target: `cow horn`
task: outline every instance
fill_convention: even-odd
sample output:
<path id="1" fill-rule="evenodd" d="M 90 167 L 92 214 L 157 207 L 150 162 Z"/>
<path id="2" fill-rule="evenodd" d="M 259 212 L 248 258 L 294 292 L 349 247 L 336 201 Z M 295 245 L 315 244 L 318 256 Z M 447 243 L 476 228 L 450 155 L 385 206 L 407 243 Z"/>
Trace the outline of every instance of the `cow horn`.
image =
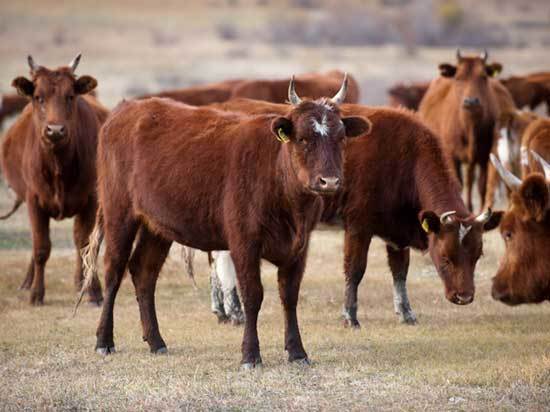
<path id="1" fill-rule="evenodd" d="M 288 99 L 291 104 L 295 106 L 299 105 L 302 101 L 295 91 L 295 83 L 294 74 L 291 78 L 289 85 L 288 94 Z"/>
<path id="2" fill-rule="evenodd" d="M 39 66 L 35 64 L 35 63 L 32 56 L 30 55 L 28 55 L 28 58 L 27 58 L 29 66 L 31 70 L 31 74 L 32 74 L 38 70 Z"/>
<path id="3" fill-rule="evenodd" d="M 461 55 L 460 49 L 458 47 L 456 51 L 456 56 L 457 60 L 461 60 L 462 56 Z"/>
<path id="4" fill-rule="evenodd" d="M 478 216 L 477 216 L 475 220 L 480 223 L 484 224 L 488 222 L 492 215 L 492 211 L 489 207 L 487 210 L 482 213 Z"/>
<path id="5" fill-rule="evenodd" d="M 537 153 L 531 149 L 531 153 L 533 156 L 539 163 L 543 168 L 546 180 L 550 180 L 550 164 L 541 156 Z"/>
<path id="6" fill-rule="evenodd" d="M 480 54 L 480 58 L 485 62 L 488 58 L 488 53 L 487 49 L 484 49 L 483 53 Z"/>
<path id="7" fill-rule="evenodd" d="M 74 75 L 74 73 L 80 61 L 81 57 L 81 53 L 79 53 L 68 65 L 71 70 L 71 71 Z"/>
<path id="8" fill-rule="evenodd" d="M 448 212 L 444 212 L 440 217 L 440 222 L 443 224 L 449 223 L 451 221 L 450 217 L 455 214 L 456 214 L 456 211 L 446 211 Z"/>
<path id="9" fill-rule="evenodd" d="M 331 99 L 334 104 L 339 105 L 343 103 L 346 97 L 348 85 L 348 78 L 347 71 L 344 75 L 343 83 L 342 83 L 341 87 L 334 97 Z"/>
<path id="10" fill-rule="evenodd" d="M 521 185 L 522 181 L 512 173 L 505 168 L 500 161 L 495 155 L 491 153 L 490 156 L 491 161 L 502 179 L 506 185 L 510 190 L 515 190 Z"/>

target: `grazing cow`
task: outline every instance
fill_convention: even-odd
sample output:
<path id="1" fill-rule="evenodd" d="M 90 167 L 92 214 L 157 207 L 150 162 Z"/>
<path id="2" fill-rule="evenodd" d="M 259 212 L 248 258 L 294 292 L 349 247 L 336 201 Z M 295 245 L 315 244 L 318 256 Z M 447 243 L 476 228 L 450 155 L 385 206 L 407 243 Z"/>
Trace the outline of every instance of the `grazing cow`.
<path id="1" fill-rule="evenodd" d="M 22 111 L 29 101 L 27 97 L 14 94 L 7 94 L 1 95 L 0 93 L 0 129 L 4 120 L 8 117 L 16 114 Z"/>
<path id="2" fill-rule="evenodd" d="M 486 51 L 480 56 L 462 56 L 457 49 L 457 66 L 445 63 L 439 65 L 441 76 L 431 82 L 430 86 L 420 105 L 419 112 L 422 118 L 443 140 L 444 149 L 452 157 L 457 175 L 462 183 L 461 163 L 467 163 L 467 172 L 465 184 L 467 191 L 467 208 L 473 211 L 472 191 L 476 165 L 479 169 L 478 186 L 481 205 L 485 199 L 489 156 L 495 139 L 495 125 L 500 115 L 497 95 L 495 91 L 495 84 L 498 80 L 490 78 L 503 68 L 499 63 L 487 64 L 488 55 Z"/>
<path id="3" fill-rule="evenodd" d="M 532 110 L 536 109 L 541 104 L 546 103 L 547 107 L 547 113 L 550 114 L 550 72 L 538 72 L 523 76 L 513 76 L 500 80 L 510 92 L 518 108 L 528 107 Z"/>
<path id="4" fill-rule="evenodd" d="M 405 84 L 401 83 L 395 85 L 388 90 L 389 100 L 389 105 L 395 107 L 401 106 L 412 110 L 417 111 L 420 105 L 422 99 L 428 89 L 430 82 L 418 82 L 416 83 Z"/>
<path id="5" fill-rule="evenodd" d="M 261 363 L 257 326 L 258 315 L 263 298 L 263 289 L 260 277 L 260 259 L 264 258 L 278 266 L 279 291 L 285 314 L 285 345 L 290 361 L 308 362 L 299 333 L 296 310 L 300 285 L 305 265 L 309 236 L 320 215 L 323 202 L 321 195 L 333 194 L 341 188 L 344 140 L 368 132 L 370 124 L 364 117 L 341 117 L 339 107 L 345 96 L 346 81 L 333 99 L 300 100 L 291 81 L 284 115 L 248 116 L 189 106 L 166 99 L 124 102 L 117 107 L 102 129 L 98 149 L 98 189 L 100 212 L 88 251 L 87 280 L 92 279 L 102 231 L 105 235 L 105 301 L 97 332 L 97 352 L 107 354 L 114 351 L 113 328 L 113 306 L 125 269 L 128 265 L 136 291 L 142 322 L 144 338 L 154 353 L 166 352 L 166 345 L 159 332 L 154 302 L 154 295 L 157 277 L 173 241 L 202 250 L 230 250 L 234 258 L 246 317 L 242 349 L 242 366 L 249 369 Z M 132 245 L 137 236 L 137 244 L 132 254 Z"/>
<path id="6" fill-rule="evenodd" d="M 2 169 L 9 185 L 17 197 L 13 210 L 5 218 L 12 214 L 22 202 L 26 201 L 32 230 L 33 254 L 27 274 L 21 288 L 31 289 L 30 302 L 36 305 L 43 304 L 45 294 L 44 269 L 50 254 L 49 222 L 51 217 L 57 220 L 74 217 L 74 239 L 77 250 L 77 266 L 74 279 L 77 289 L 81 289 L 82 277 L 82 263 L 79 250 L 86 245 L 93 227 L 97 205 L 95 187 L 96 183 L 95 160 L 98 130 L 109 113 L 93 97 L 83 96 L 96 87 L 97 81 L 89 76 L 75 77 L 75 71 L 80 59 L 79 54 L 68 66 L 52 70 L 35 64 L 30 55 L 28 59 L 32 78 L 18 77 L 11 83 L 20 93 L 32 101 L 7 132 L 1 150 L 0 160 Z M 89 290 L 90 300 L 97 303 L 101 302 L 101 290 L 95 282 Z"/>
<path id="7" fill-rule="evenodd" d="M 374 235 L 386 241 L 389 264 L 393 276 L 395 309 L 402 322 L 415 323 L 416 317 L 412 310 L 407 296 L 406 283 L 409 261 L 410 247 L 429 251 L 434 264 L 444 284 L 446 298 L 456 304 L 470 304 L 474 298 L 474 269 L 482 251 L 482 232 L 497 227 L 501 213 L 484 213 L 477 217 L 472 215 L 464 205 L 460 195 L 460 188 L 443 152 L 438 138 L 411 113 L 404 110 L 374 108 L 358 105 L 342 105 L 342 112 L 347 115 L 368 117 L 374 125 L 368 138 L 355 139 L 346 146 L 344 172 L 345 184 L 340 196 L 326 201 L 322 220 L 331 222 L 335 214 L 342 219 L 345 230 L 345 261 L 346 291 L 344 313 L 346 325 L 359 328 L 357 317 L 357 290 L 365 271 L 370 241 Z M 282 113 L 284 106 L 238 98 L 215 106 L 219 108 L 255 114 L 262 113 Z"/>
<path id="8" fill-rule="evenodd" d="M 501 177 L 512 192 L 510 207 L 505 213 L 500 224 L 500 231 L 505 244 L 505 252 L 493 281 L 492 290 L 493 298 L 509 305 L 515 305 L 523 303 L 538 303 L 550 299 L 550 263 L 546 256 L 550 247 L 550 195 L 549 190 L 550 166 L 537 152 L 531 152 L 534 161 L 541 162 L 537 167 L 543 168 L 544 174 L 530 173 L 521 180 L 505 168 L 495 156 L 491 154 L 491 160 L 497 169 Z M 546 144 L 546 156 L 550 155 Z"/>

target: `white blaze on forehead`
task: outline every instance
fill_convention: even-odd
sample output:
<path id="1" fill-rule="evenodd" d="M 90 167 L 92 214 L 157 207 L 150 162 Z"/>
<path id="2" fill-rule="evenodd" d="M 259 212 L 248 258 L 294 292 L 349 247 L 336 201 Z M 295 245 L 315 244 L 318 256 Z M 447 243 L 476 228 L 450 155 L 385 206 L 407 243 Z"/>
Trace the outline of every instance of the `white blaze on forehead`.
<path id="1" fill-rule="evenodd" d="M 462 242 L 467 234 L 468 234 L 472 227 L 472 226 L 467 227 L 465 226 L 461 223 L 459 226 L 459 243 L 463 243 Z"/>
<path id="2" fill-rule="evenodd" d="M 327 115 L 324 112 L 323 114 L 320 121 L 314 118 L 310 121 L 312 121 L 312 125 L 314 129 L 319 135 L 323 136 L 327 136 L 329 131 Z"/>

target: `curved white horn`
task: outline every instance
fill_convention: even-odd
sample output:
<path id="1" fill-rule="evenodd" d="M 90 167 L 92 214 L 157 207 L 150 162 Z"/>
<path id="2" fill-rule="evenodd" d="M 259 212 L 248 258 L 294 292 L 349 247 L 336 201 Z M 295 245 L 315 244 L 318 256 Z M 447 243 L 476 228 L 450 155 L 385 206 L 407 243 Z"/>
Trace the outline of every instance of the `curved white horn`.
<path id="1" fill-rule="evenodd" d="M 331 101 L 337 105 L 344 103 L 345 97 L 346 99 L 348 84 L 348 78 L 347 71 L 344 75 L 343 83 L 342 83 L 341 87 L 334 97 L 332 97 Z"/>
<path id="2" fill-rule="evenodd" d="M 78 53 L 78 54 L 68 65 L 71 70 L 72 73 L 74 73 L 80 61 L 81 57 L 81 53 Z"/>
<path id="3" fill-rule="evenodd" d="M 440 222 L 443 224 L 449 223 L 451 219 L 449 218 L 453 215 L 456 214 L 456 211 L 448 211 L 441 214 L 440 218 Z"/>
<path id="4" fill-rule="evenodd" d="M 537 153 L 531 149 L 531 153 L 533 156 L 539 163 L 543 168 L 546 180 L 550 180 L 550 164 L 541 156 Z"/>
<path id="5" fill-rule="evenodd" d="M 32 56 L 30 55 L 28 55 L 27 59 L 29 66 L 31 70 L 31 73 L 33 73 L 38 70 L 39 66 L 35 63 Z"/>
<path id="6" fill-rule="evenodd" d="M 295 79 L 293 74 L 292 76 L 289 84 L 288 93 L 288 99 L 291 104 L 296 106 L 300 104 L 302 100 L 300 98 L 297 94 L 295 90 Z"/>
<path id="7" fill-rule="evenodd" d="M 492 211 L 489 207 L 488 209 L 475 218 L 476 222 L 480 222 L 480 223 L 484 224 L 488 222 L 492 215 Z"/>
<path id="8" fill-rule="evenodd" d="M 483 53 L 480 54 L 480 58 L 485 62 L 488 58 L 488 52 L 485 48 L 483 52 Z"/>
<path id="9" fill-rule="evenodd" d="M 522 181 L 512 173 L 505 168 L 500 161 L 495 155 L 491 153 L 490 155 L 490 159 L 500 176 L 506 185 L 510 190 L 515 190 L 521 185 Z"/>

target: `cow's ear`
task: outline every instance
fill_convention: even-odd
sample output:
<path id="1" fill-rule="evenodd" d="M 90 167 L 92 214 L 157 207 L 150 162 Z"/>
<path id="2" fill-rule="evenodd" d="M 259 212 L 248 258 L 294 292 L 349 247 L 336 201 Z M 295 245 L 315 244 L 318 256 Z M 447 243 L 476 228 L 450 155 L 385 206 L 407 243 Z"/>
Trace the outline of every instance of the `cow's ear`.
<path id="1" fill-rule="evenodd" d="M 291 120 L 285 117 L 280 116 L 274 119 L 271 125 L 271 131 L 280 142 L 285 143 L 289 141 L 293 131 L 293 124 Z"/>
<path id="2" fill-rule="evenodd" d="M 16 77 L 12 82 L 12 87 L 16 88 L 17 92 L 22 96 L 28 97 L 32 97 L 34 93 L 34 86 L 33 82 L 24 77 Z"/>
<path id="3" fill-rule="evenodd" d="M 447 63 L 443 63 L 438 66 L 440 73 L 441 76 L 446 77 L 454 77 L 456 73 L 456 66 Z"/>
<path id="4" fill-rule="evenodd" d="M 499 225 L 504 214 L 504 212 L 502 211 L 493 211 L 488 221 L 484 223 L 483 228 L 484 231 L 489 231 L 494 229 L 499 226 Z"/>
<path id="5" fill-rule="evenodd" d="M 496 77 L 502 72 L 503 68 L 502 64 L 497 62 L 490 64 L 485 67 L 487 75 L 491 77 Z"/>
<path id="6" fill-rule="evenodd" d="M 435 233 L 435 234 L 439 233 L 441 226 L 440 219 L 435 212 L 431 211 L 422 211 L 419 215 L 419 220 L 423 230 L 427 233 Z"/>
<path id="7" fill-rule="evenodd" d="M 548 207 L 549 199 L 548 186 L 544 177 L 539 174 L 533 174 L 525 178 L 519 189 L 519 195 L 524 208 L 529 218 L 533 219 L 538 222 L 542 221 L 544 218 Z"/>
<path id="8" fill-rule="evenodd" d="M 359 136 L 370 133 L 372 127 L 372 123 L 367 118 L 358 116 L 354 116 L 350 117 L 344 117 L 341 119 L 344 125 L 345 130 L 345 134 L 347 138 L 351 138 Z"/>
<path id="9" fill-rule="evenodd" d="M 92 91 L 97 85 L 97 80 L 91 76 L 85 75 L 81 76 L 76 80 L 74 88 L 75 88 L 75 93 L 80 94 L 86 94 Z"/>

